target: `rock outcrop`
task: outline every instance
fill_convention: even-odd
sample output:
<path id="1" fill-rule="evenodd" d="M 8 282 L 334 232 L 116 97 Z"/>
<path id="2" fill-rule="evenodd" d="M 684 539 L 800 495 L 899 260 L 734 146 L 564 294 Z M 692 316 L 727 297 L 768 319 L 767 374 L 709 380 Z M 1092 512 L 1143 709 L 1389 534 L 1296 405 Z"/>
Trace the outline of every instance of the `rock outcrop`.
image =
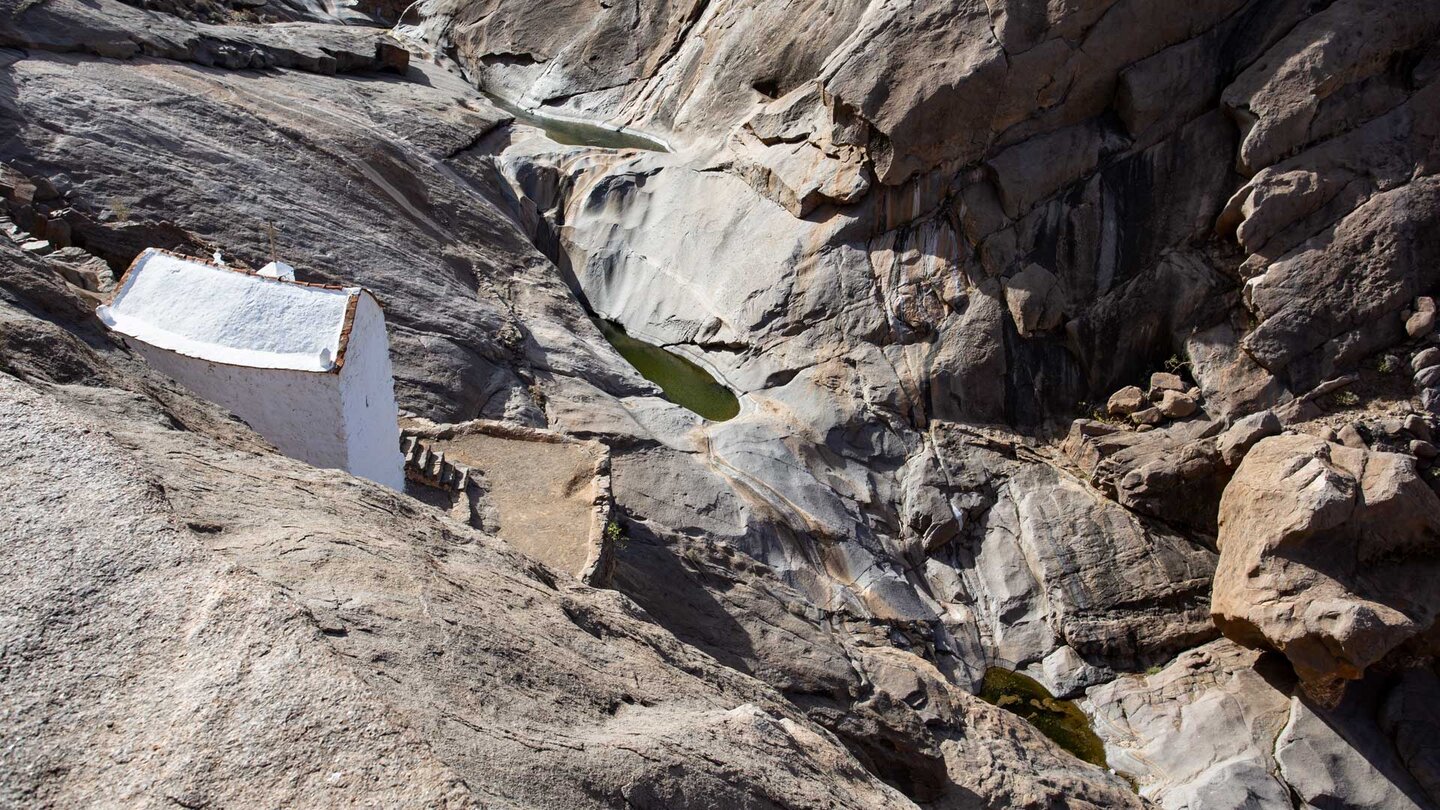
<path id="1" fill-rule="evenodd" d="M 1110 765 L 1136 782 L 1141 795 L 1168 810 L 1210 807 L 1274 807 L 1299 806 L 1361 808 L 1429 808 L 1440 799 L 1430 778 L 1430 755 L 1420 743 L 1420 730 L 1430 718 L 1418 704 L 1436 695 L 1433 671 L 1417 668 L 1395 683 L 1366 684 L 1350 692 L 1342 704 L 1333 708 L 1317 705 L 1296 690 L 1290 667 L 1272 654 L 1262 655 L 1221 639 L 1186 653 L 1164 668 L 1146 676 L 1126 676 L 1089 691 L 1085 705 L 1095 716 L 1095 730 L 1105 741 Z M 1418 711 L 1416 715 L 1400 718 L 1401 705 Z"/>
<path id="2" fill-rule="evenodd" d="M 1 603 L 15 615 L 57 605 L 0 647 L 43 651 L 9 667 L 6 719 L 16 803 L 65 803 L 104 779 L 118 802 L 326 804 L 378 797 L 401 804 L 1134 807 L 1127 786 L 971 696 L 989 666 L 1022 670 L 1131 734 L 1136 757 L 1111 761 L 1166 807 L 1301 800 L 1316 806 L 1431 806 L 1434 767 L 1416 709 L 1433 693 L 1424 655 L 1438 600 L 1417 577 L 1432 561 L 1423 409 L 1440 414 L 1440 384 L 1424 302 L 1440 293 L 1436 219 L 1440 18 L 1431 0 L 1138 0 L 885 2 L 430 0 L 424 3 L 0 1 L 0 230 L 0 316 L 1 401 L 18 420 L 4 459 L 26 535 L 24 572 Z M 87 326 L 86 312 L 139 249 L 160 245 L 255 267 L 270 260 L 269 222 L 302 280 L 366 285 L 386 304 L 401 408 L 440 423 L 484 418 L 607 444 L 618 529 L 611 593 L 584 589 L 428 507 L 275 458 L 244 430 L 155 378 Z M 669 402 L 607 345 L 592 315 L 699 364 L 739 396 L 739 415 L 714 423 Z M 1204 708 L 1204 753 L 1187 760 L 1159 697 Z M 253 740 L 254 762 L 294 763 L 295 779 L 265 783 L 233 766 L 237 740 Z M 1259 695 L 1270 668 L 1292 666 L 1328 709 L 1287 686 Z M 85 471 L 56 486 L 30 444 Z M 1289 657 L 1258 656 L 1212 642 L 1220 630 Z M 1363 733 L 1325 731 L 1365 699 Z M 1351 449 L 1276 433 L 1331 428 Z M 48 554 L 84 561 L 72 587 Z M 36 682 L 68 698 L 53 705 L 24 697 Z M 1081 421 L 1101 403 L 1127 426 Z M 1282 455 L 1324 472 L 1302 483 Z"/>
<path id="3" fill-rule="evenodd" d="M 1370 667 L 1394 655 L 1432 655 L 1435 620 L 1440 611 L 1435 564 L 1440 555 L 1440 498 L 1419 479 L 1413 460 L 1401 455 L 1348 448 L 1308 436 L 1280 436 L 1262 440 L 1248 453 L 1225 491 L 1220 507 L 1219 562 L 1216 572 L 1212 611 L 1221 630 L 1241 644 L 1281 651 L 1316 695 L 1327 695 L 1340 681 L 1360 679 Z"/>
<path id="4" fill-rule="evenodd" d="M 676 806 L 701 795 L 725 805 L 888 807 L 915 806 L 772 688 L 675 639 L 622 594 L 588 588 L 417 502 L 337 471 L 318 470 L 278 455 L 256 435 L 154 375 L 84 320 L 88 309 L 45 263 L 0 244 L 0 337 L 4 338 L 0 431 L 12 453 L 4 472 L 4 553 L 13 577 L 3 595 L 6 624 L 3 701 L 10 745 L 1 760 L 6 803 L 66 805 L 78 802 L 220 804 L 524 804 Z M 1134 806 L 1121 782 L 1058 751 L 1031 728 L 948 683 L 933 667 L 905 652 L 856 652 L 870 656 L 868 698 L 892 716 L 917 689 L 931 694 L 925 722 L 943 723 L 938 785 L 966 785 L 1006 806 L 1047 805 L 1065 796 L 1085 797 L 1092 806 Z M 48 696 L 64 693 L 69 709 L 57 712 Z M 1010 739 L 1005 749 L 978 741 Z"/>

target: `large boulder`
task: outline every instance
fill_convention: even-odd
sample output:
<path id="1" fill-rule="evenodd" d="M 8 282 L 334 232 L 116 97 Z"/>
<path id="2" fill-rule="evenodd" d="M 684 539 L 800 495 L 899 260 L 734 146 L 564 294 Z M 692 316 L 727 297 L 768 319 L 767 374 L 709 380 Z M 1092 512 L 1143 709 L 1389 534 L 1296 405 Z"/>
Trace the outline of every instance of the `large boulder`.
<path id="1" fill-rule="evenodd" d="M 1368 668 L 1405 646 L 1424 653 L 1440 607 L 1440 498 L 1419 478 L 1413 457 L 1343 447 L 1310 436 L 1296 435 L 1266 438 L 1251 449 L 1222 495 L 1219 520 L 1220 559 L 1214 583 L 1212 613 L 1223 633 L 1245 646 L 1269 648 L 1284 653 L 1311 692 L 1322 696 L 1342 682 L 1360 678 Z"/>
<path id="2" fill-rule="evenodd" d="M 1393 687 L 1380 678 L 1370 678 L 1348 691 L 1338 707 L 1324 707 L 1297 695 L 1295 679 L 1279 656 L 1245 650 L 1223 638 L 1183 654 L 1162 669 L 1145 675 L 1125 676 L 1089 690 L 1082 707 L 1095 718 L 1095 729 L 1104 741 L 1109 765 L 1135 785 L 1140 795 L 1166 810 L 1285 807 L 1404 810 L 1435 807 L 1433 732 L 1439 683 L 1429 669 L 1408 670 Z"/>

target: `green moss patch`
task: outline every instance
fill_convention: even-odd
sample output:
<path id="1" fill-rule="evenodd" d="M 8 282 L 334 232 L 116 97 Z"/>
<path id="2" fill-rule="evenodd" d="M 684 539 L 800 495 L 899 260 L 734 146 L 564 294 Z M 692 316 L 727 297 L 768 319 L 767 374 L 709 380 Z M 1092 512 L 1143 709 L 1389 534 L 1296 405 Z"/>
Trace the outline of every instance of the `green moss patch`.
<path id="1" fill-rule="evenodd" d="M 980 696 L 984 700 L 1024 718 L 1061 747 L 1083 760 L 1102 767 L 1107 767 L 1103 743 L 1091 728 L 1088 718 L 1072 701 L 1057 699 L 1037 681 L 1023 674 L 999 668 L 992 668 L 986 671 Z"/>

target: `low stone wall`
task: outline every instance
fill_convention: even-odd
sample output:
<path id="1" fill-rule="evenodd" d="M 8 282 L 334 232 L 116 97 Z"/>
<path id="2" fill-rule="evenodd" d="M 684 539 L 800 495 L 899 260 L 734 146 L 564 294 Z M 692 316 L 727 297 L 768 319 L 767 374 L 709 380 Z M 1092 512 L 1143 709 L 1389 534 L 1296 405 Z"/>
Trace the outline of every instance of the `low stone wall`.
<path id="1" fill-rule="evenodd" d="M 402 451 L 405 455 L 407 477 L 450 492 L 465 493 L 471 489 L 477 490 L 477 497 L 481 499 L 490 488 L 485 482 L 496 480 L 505 474 L 505 470 L 487 470 L 456 458 L 455 453 L 438 452 L 432 449 L 434 444 L 472 436 L 488 436 L 507 440 L 569 446 L 579 449 L 592 459 L 588 535 L 585 561 L 578 571 L 569 572 L 587 584 L 603 588 L 609 582 L 614 564 L 614 547 L 607 530 L 613 515 L 609 449 L 602 442 L 579 439 L 548 430 L 524 427 L 488 420 L 475 420 L 454 424 L 439 424 L 417 418 L 401 420 Z M 483 523 L 488 523 L 477 504 L 469 509 Z"/>

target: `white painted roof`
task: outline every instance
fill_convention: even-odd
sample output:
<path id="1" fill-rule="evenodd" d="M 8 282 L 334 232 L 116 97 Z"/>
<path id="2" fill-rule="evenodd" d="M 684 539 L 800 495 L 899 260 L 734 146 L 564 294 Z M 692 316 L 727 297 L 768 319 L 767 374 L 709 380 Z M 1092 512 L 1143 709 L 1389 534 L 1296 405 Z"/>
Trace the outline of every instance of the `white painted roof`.
<path id="1" fill-rule="evenodd" d="M 354 310 L 351 301 L 361 292 L 361 288 L 340 288 L 269 278 L 150 248 L 139 256 L 126 273 L 110 304 L 97 308 L 98 317 L 113 330 L 156 347 L 213 362 L 252 367 L 320 372 L 337 371 L 343 355 Z"/>
<path id="2" fill-rule="evenodd" d="M 291 281 L 296 281 L 295 268 L 287 263 L 276 261 L 272 261 L 261 268 L 258 272 L 259 275 L 269 278 L 278 278 Z"/>

